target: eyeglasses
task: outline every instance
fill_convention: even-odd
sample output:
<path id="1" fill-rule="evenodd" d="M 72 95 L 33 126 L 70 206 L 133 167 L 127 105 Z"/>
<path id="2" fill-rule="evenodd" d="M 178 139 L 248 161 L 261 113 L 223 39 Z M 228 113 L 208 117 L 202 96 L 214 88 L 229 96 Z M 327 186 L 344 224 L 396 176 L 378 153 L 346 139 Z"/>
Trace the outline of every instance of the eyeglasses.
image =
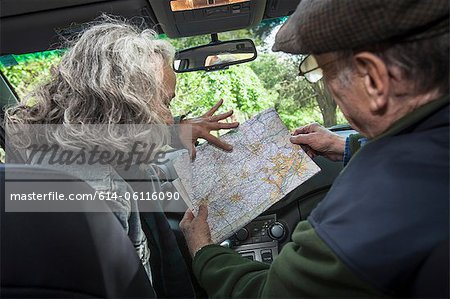
<path id="1" fill-rule="evenodd" d="M 319 66 L 316 60 L 313 55 L 309 55 L 305 57 L 305 59 L 300 63 L 299 68 L 299 76 L 304 76 L 307 81 L 311 83 L 315 83 L 322 79 L 323 75 L 323 72 L 322 67 L 331 63 L 335 61 L 335 60 L 326 63 L 321 66 Z"/>

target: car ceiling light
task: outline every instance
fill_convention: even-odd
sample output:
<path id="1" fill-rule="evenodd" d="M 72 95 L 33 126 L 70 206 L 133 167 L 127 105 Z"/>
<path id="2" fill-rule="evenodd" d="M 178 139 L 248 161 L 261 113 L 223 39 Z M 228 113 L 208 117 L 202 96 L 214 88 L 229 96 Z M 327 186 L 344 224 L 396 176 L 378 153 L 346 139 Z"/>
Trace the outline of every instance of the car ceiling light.
<path id="1" fill-rule="evenodd" d="M 172 12 L 173 11 L 182 11 L 198 9 L 203 8 L 213 7 L 233 4 L 245 2 L 250 2 L 250 0 L 172 0 L 170 3 Z"/>

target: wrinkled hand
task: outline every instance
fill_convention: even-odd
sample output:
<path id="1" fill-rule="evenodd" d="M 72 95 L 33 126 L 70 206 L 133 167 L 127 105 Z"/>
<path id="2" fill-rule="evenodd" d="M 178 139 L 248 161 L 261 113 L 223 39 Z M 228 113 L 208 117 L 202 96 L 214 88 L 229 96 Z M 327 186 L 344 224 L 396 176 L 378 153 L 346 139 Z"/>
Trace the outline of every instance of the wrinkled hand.
<path id="1" fill-rule="evenodd" d="M 190 209 L 187 210 L 183 218 L 180 223 L 180 228 L 184 235 L 190 252 L 192 257 L 194 257 L 195 253 L 201 248 L 207 245 L 212 244 L 210 228 L 207 222 L 208 212 L 207 206 L 202 205 L 199 207 L 199 211 L 196 217 L 195 217 Z"/>
<path id="2" fill-rule="evenodd" d="M 224 142 L 210 133 L 212 131 L 223 129 L 229 129 L 236 128 L 240 124 L 237 122 L 228 123 L 219 121 L 227 119 L 233 114 L 232 110 L 225 113 L 213 116 L 222 104 L 224 100 L 220 99 L 210 110 L 200 117 L 196 118 L 182 120 L 180 128 L 180 139 L 184 146 L 190 151 L 191 157 L 194 161 L 196 155 L 195 144 L 198 138 L 202 138 L 221 149 L 228 151 L 232 151 L 232 146 Z M 186 137 L 190 135 L 190 139 Z"/>
<path id="3" fill-rule="evenodd" d="M 345 138 L 338 135 L 330 131 L 317 123 L 313 123 L 299 128 L 294 131 L 290 140 L 294 144 L 301 145 L 308 155 L 313 158 L 318 155 L 323 156 L 333 161 L 342 161 L 345 147 Z"/>

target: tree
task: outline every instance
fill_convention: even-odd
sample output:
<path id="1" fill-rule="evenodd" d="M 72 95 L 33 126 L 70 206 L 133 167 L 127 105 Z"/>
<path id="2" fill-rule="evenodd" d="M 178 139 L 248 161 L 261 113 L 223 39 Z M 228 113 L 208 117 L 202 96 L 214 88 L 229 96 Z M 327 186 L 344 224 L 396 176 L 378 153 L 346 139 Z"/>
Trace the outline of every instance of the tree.
<path id="1" fill-rule="evenodd" d="M 281 57 L 273 53 L 263 53 L 259 55 L 258 60 L 250 64 L 252 68 L 261 80 L 266 89 L 276 92 L 277 96 L 275 100 L 275 105 L 283 120 L 289 128 L 293 128 L 301 123 L 314 121 L 322 124 L 327 127 L 335 125 L 339 122 L 345 123 L 346 122 L 329 92 L 322 81 L 312 84 L 308 82 L 303 78 L 297 76 L 298 70 L 302 57 L 298 56 L 286 56 Z M 320 112 L 319 116 L 316 112 Z"/>
<path id="2" fill-rule="evenodd" d="M 336 125 L 338 117 L 340 121 L 345 122 L 345 121 L 331 95 L 322 82 L 314 84 L 310 84 L 302 80 L 298 80 L 297 73 L 297 67 L 303 58 L 302 56 L 282 55 L 283 59 L 278 58 L 281 55 L 275 55 L 270 50 L 270 46 L 263 48 L 266 53 L 265 61 L 259 61 L 258 64 L 253 64 L 253 68 L 269 90 L 275 87 L 271 82 L 279 82 L 278 92 L 279 96 L 276 102 L 278 107 L 290 113 L 299 109 L 309 108 L 311 112 L 318 107 L 323 119 L 319 122 L 327 126 Z M 278 19 L 266 20 L 262 22 L 256 27 L 251 30 L 254 36 L 262 40 L 266 40 L 277 31 L 279 26 L 284 22 L 286 18 L 280 18 Z M 288 114 L 283 116 L 288 119 Z"/>
<path id="3" fill-rule="evenodd" d="M 320 81 L 311 85 L 313 89 L 316 94 L 316 100 L 317 102 L 323 117 L 323 124 L 326 128 L 337 124 L 337 105 L 332 98 L 330 93 L 323 83 L 323 81 Z"/>
<path id="4" fill-rule="evenodd" d="M 50 51 L 21 55 L 14 55 L 15 60 L 18 61 L 16 65 L 5 67 L 0 62 L 0 70 L 6 77 L 15 90 L 18 95 L 21 99 L 35 87 L 49 78 L 52 65 L 53 66 L 59 62 L 62 54 L 63 53 L 59 49 L 54 51 Z"/>
<path id="5" fill-rule="evenodd" d="M 249 29 L 251 33 L 251 35 L 256 42 L 257 45 L 261 45 L 266 39 L 278 26 L 283 24 L 287 19 L 287 17 L 282 17 L 280 18 L 270 19 L 266 20 L 262 20 L 261 23 L 254 27 Z"/>
<path id="6" fill-rule="evenodd" d="M 211 72 L 196 72 L 180 74 L 177 77 L 177 94 L 176 99 L 172 101 L 171 107 L 174 114 L 184 114 L 190 111 L 196 115 L 200 115 L 205 112 L 220 99 L 224 99 L 222 111 L 232 109 L 236 112 L 234 118 L 239 121 L 244 121 L 262 110 L 270 107 L 274 105 L 275 94 L 265 89 L 258 77 L 248 65 L 244 64 L 226 70 Z"/>
<path id="7" fill-rule="evenodd" d="M 225 101 L 223 110 L 234 108 L 237 120 L 244 121 L 262 110 L 274 105 L 288 129 L 292 129 L 300 125 L 315 121 L 330 126 L 336 124 L 336 105 L 322 83 L 312 85 L 296 75 L 301 57 L 275 53 L 271 52 L 267 43 L 273 36 L 274 30 L 282 23 L 282 19 L 263 21 L 259 26 L 249 29 L 220 33 L 218 39 L 225 40 L 248 38 L 252 38 L 259 49 L 258 57 L 254 62 L 233 66 L 226 70 L 211 72 L 192 72 L 177 75 L 178 79 L 177 96 L 172 105 L 173 114 L 182 114 L 193 110 L 193 115 L 198 115 L 205 111 L 221 98 Z M 0 69 L 6 76 L 17 92 L 21 99 L 38 84 L 48 79 L 51 66 L 58 62 L 62 51 L 52 51 L 39 53 L 14 56 L 20 64 L 14 66 L 4 67 L 0 65 Z M 208 43 L 212 40 L 209 35 L 168 40 L 178 49 L 183 49 Z"/>

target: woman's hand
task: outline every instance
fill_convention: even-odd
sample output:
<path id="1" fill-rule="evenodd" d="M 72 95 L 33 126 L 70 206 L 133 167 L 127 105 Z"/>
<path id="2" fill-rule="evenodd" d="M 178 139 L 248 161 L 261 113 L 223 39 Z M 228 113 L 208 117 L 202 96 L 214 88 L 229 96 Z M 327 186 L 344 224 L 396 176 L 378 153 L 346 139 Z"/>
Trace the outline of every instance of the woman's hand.
<path id="1" fill-rule="evenodd" d="M 232 110 L 222 114 L 214 115 L 224 101 L 221 98 L 210 110 L 200 117 L 189 119 L 183 119 L 180 123 L 180 139 L 184 146 L 190 151 L 191 157 L 194 161 L 196 155 L 195 144 L 198 138 L 202 138 L 221 149 L 228 151 L 232 151 L 232 146 L 224 142 L 210 133 L 212 131 L 216 131 L 222 129 L 229 129 L 236 128 L 240 124 L 237 122 L 233 122 L 229 123 L 225 122 L 219 122 L 232 116 L 233 112 Z"/>

